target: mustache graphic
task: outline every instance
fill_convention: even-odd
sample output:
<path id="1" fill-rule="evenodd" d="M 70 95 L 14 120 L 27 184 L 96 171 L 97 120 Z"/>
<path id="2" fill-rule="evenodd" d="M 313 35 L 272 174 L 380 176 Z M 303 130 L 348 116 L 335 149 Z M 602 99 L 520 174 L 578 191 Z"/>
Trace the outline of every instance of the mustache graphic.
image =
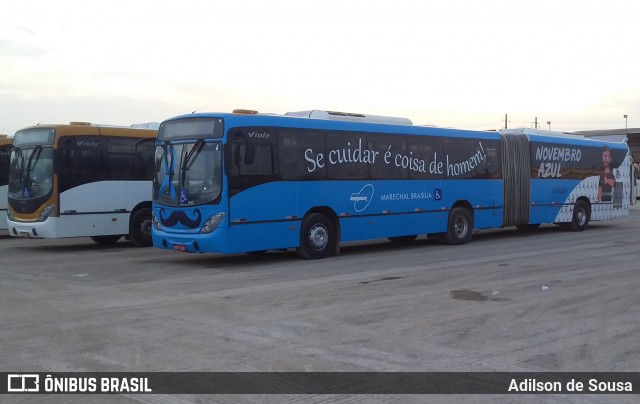
<path id="1" fill-rule="evenodd" d="M 197 217 L 194 219 L 189 218 L 185 212 L 181 211 L 173 211 L 167 218 L 163 217 L 164 209 L 165 208 L 161 208 L 159 213 L 160 221 L 163 226 L 171 227 L 179 223 L 186 227 L 190 228 L 194 228 L 198 227 L 201 221 L 201 213 L 199 209 L 194 209 L 194 213 Z"/>

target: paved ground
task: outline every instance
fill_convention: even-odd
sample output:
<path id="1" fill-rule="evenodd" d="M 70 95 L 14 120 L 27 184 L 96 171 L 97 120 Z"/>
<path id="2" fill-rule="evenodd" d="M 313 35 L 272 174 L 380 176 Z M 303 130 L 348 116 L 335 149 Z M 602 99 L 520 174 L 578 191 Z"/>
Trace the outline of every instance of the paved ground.
<path id="1" fill-rule="evenodd" d="M 634 206 L 630 218 L 609 222 L 593 222 L 585 233 L 571 233 L 549 225 L 531 234 L 509 229 L 477 233 L 472 243 L 462 246 L 442 246 L 424 238 L 402 247 L 385 241 L 343 247 L 341 256 L 319 261 L 299 260 L 295 253 L 273 252 L 262 255 L 196 255 L 133 247 L 124 241 L 113 247 L 96 246 L 88 239 L 54 240 L 23 240 L 0 235 L 0 362 L 4 371 L 44 372 L 79 371 L 578 371 L 640 371 L 640 271 L 638 246 L 640 221 L 640 206 Z M 203 396 L 146 396 L 84 397 L 93 402 L 156 402 L 209 401 Z M 340 402 L 431 401 L 437 397 L 340 396 Z M 249 402 L 310 401 L 309 396 L 252 397 Z M 239 396 L 217 396 L 214 402 L 239 402 Z M 598 396 L 598 401 L 619 402 L 627 397 Z M 463 396 L 466 402 L 484 402 L 487 397 Z M 337 397 L 317 396 L 314 402 L 335 402 Z M 586 402 L 586 396 L 571 396 L 562 401 Z M 47 401 L 47 396 L 30 396 L 30 401 Z M 438 397 L 447 402 L 461 401 L 450 397 Z"/>

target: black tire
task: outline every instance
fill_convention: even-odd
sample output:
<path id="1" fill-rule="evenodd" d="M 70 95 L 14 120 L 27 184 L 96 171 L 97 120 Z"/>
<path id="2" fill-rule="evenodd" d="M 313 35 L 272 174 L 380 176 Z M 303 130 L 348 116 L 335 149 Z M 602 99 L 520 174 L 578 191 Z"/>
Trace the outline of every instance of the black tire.
<path id="1" fill-rule="evenodd" d="M 94 236 L 90 237 L 92 241 L 93 241 L 98 244 L 107 245 L 111 245 L 116 243 L 121 237 L 121 235 L 106 235 L 104 236 Z"/>
<path id="2" fill-rule="evenodd" d="M 305 259 L 322 259 L 331 255 L 336 251 L 337 239 L 335 227 L 332 221 L 325 215 L 318 213 L 314 213 L 305 217 L 302 222 L 300 234 L 300 247 L 296 250 L 300 256 Z"/>
<path id="3" fill-rule="evenodd" d="M 151 228 L 152 224 L 152 212 L 150 208 L 141 208 L 132 213 L 130 220 L 130 230 L 129 239 L 135 246 L 142 247 L 150 247 L 152 244 Z"/>
<path id="4" fill-rule="evenodd" d="M 400 244 L 404 244 L 409 243 L 413 241 L 417 238 L 417 235 L 409 235 L 405 236 L 402 236 L 388 237 L 388 241 L 389 240 L 394 243 Z"/>
<path id="5" fill-rule="evenodd" d="M 590 208 L 589 204 L 582 200 L 578 200 L 574 205 L 572 221 L 568 225 L 568 229 L 575 232 L 585 231 L 587 227 L 590 220 Z"/>
<path id="6" fill-rule="evenodd" d="M 540 226 L 540 224 L 524 224 L 522 225 L 517 225 L 515 226 L 519 231 L 524 232 L 532 232 L 537 230 Z"/>
<path id="7" fill-rule="evenodd" d="M 471 241 L 473 226 L 473 216 L 471 212 L 465 208 L 457 207 L 450 210 L 448 221 L 448 228 L 447 232 L 443 234 L 443 238 L 446 243 L 450 245 L 461 245 Z"/>

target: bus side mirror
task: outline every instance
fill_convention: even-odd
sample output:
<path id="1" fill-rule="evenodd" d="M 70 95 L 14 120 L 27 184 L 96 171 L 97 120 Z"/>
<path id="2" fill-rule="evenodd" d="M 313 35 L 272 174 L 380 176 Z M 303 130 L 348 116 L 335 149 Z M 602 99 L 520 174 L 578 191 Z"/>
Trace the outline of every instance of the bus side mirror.
<path id="1" fill-rule="evenodd" d="M 163 158 L 163 156 L 159 154 L 156 154 L 155 157 L 155 170 L 157 173 L 160 169 L 162 164 Z"/>

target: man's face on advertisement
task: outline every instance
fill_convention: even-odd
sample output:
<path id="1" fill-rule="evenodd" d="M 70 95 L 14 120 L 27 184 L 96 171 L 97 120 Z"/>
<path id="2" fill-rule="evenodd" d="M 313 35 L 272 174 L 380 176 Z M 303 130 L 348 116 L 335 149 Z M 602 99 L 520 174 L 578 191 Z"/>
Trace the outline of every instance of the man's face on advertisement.
<path id="1" fill-rule="evenodd" d="M 605 169 L 606 168 L 610 167 L 611 160 L 611 156 L 610 151 L 606 150 L 602 152 L 602 158 Z"/>

